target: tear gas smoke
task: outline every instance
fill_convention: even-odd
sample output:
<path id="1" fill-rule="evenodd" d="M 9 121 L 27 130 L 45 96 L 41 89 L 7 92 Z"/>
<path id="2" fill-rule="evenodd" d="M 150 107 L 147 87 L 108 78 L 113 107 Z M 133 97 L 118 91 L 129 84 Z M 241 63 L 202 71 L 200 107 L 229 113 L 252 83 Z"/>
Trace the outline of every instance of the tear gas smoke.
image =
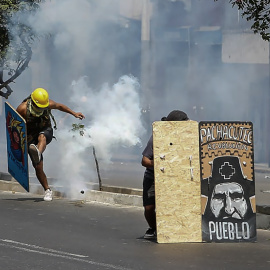
<path id="1" fill-rule="evenodd" d="M 73 81 L 70 94 L 71 102 L 74 103 L 74 110 L 83 112 L 86 118 L 78 124 L 84 124 L 83 136 L 77 131 L 70 131 L 71 126 L 63 128 L 56 132 L 57 140 L 57 146 L 59 157 L 59 163 L 57 175 L 58 180 L 57 184 L 69 188 L 64 188 L 67 194 L 74 198 L 80 190 L 86 190 L 90 187 L 85 183 L 97 183 L 97 174 L 94 167 L 93 158 L 92 147 L 95 147 L 96 153 L 99 160 L 104 165 L 109 163 L 114 152 L 119 146 L 124 147 L 134 146 L 140 144 L 140 136 L 145 132 L 141 122 L 141 112 L 139 96 L 139 83 L 134 77 L 128 76 L 122 76 L 118 82 L 111 87 L 107 84 L 97 91 L 90 88 L 86 82 L 86 77 L 82 77 L 77 81 Z"/>
<path id="2" fill-rule="evenodd" d="M 122 75 L 127 74 L 140 78 L 141 37 L 141 17 L 131 19 L 118 15 L 119 0 L 57 0 L 43 3 L 39 12 L 30 18 L 25 18 L 25 23 L 31 25 L 39 35 L 50 34 L 45 38 L 41 38 L 33 47 L 33 55 L 29 69 L 24 71 L 12 86 L 14 91 L 8 101 L 15 107 L 37 87 L 43 87 L 48 90 L 51 99 L 66 104 L 74 110 L 85 114 L 86 119 L 82 122 L 85 126 L 85 136 L 70 132 L 71 126 L 77 120 L 56 111 L 52 111 L 58 123 L 58 129 L 55 133 L 58 142 L 53 141 L 44 152 L 45 172 L 52 177 L 60 177 L 63 185 L 72 190 L 76 186 L 77 193 L 85 189 L 84 181 L 97 183 L 96 170 L 91 147 L 96 147 L 98 159 L 105 164 L 109 163 L 118 146 L 128 147 L 140 143 L 139 137 L 146 142 L 149 134 L 142 133 L 138 87 L 138 82 L 132 77 L 123 77 L 114 85 Z M 224 39 L 216 42 L 217 32 L 219 37 L 226 37 L 225 32 L 232 36 L 230 30 L 236 30 L 238 36 L 242 36 L 250 28 L 228 1 L 204 1 L 200 0 L 168 1 L 150 1 L 154 6 L 151 22 L 151 55 L 149 63 L 151 70 L 148 78 L 150 87 L 148 129 L 153 121 L 158 120 L 174 109 L 184 110 L 191 119 L 198 121 L 250 121 L 254 122 L 255 158 L 259 161 L 265 160 L 267 113 L 268 104 L 269 72 L 268 64 L 258 64 L 233 62 L 233 56 L 242 55 L 243 47 L 247 45 L 245 52 L 256 60 L 258 51 L 264 52 L 268 50 L 255 50 L 252 43 L 245 42 L 241 45 L 233 39 L 227 39 L 231 49 L 226 53 Z M 206 26 L 221 26 L 221 31 L 205 31 L 200 28 Z M 5 152 L 5 136 L 4 131 L 1 136 L 1 151 Z M 121 3 L 131 5 L 125 10 L 132 10 L 135 2 L 122 0 Z M 7 168 L 6 161 L 2 157 L 0 165 L 4 172 Z M 121 20 L 127 22 L 125 27 L 120 24 Z M 5 131 L 3 117 L 0 124 Z M 176 28 L 172 24 L 182 21 Z"/>
<path id="3" fill-rule="evenodd" d="M 104 84 L 100 91 L 96 92 L 87 87 L 85 79 L 83 78 L 73 82 L 72 88 L 73 92 L 71 100 L 74 104 L 74 106 L 78 106 L 77 110 L 80 110 L 85 112 L 91 120 L 90 126 L 85 126 L 86 140 L 93 145 L 96 149 L 100 158 L 106 161 L 110 161 L 110 150 L 115 146 L 122 145 L 129 146 L 133 146 L 140 143 L 139 135 L 140 137 L 142 134 L 143 128 L 140 117 L 141 117 L 140 101 L 138 92 L 139 88 L 139 83 L 134 77 L 124 76 L 111 88 L 108 84 Z"/>

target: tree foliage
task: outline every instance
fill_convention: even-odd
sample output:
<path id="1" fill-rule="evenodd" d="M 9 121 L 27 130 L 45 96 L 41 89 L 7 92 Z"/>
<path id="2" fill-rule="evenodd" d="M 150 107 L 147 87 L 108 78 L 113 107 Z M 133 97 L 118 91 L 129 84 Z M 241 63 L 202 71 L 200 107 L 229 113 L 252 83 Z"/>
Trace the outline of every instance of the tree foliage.
<path id="1" fill-rule="evenodd" d="M 37 11 L 42 0 L 1 0 L 0 7 L 0 96 L 8 98 L 12 91 L 10 84 L 12 82 L 26 69 L 30 61 L 32 55 L 31 44 L 36 37 L 37 37 L 33 29 L 26 24 L 25 21 L 27 17 Z"/>
<path id="2" fill-rule="evenodd" d="M 270 39 L 269 29 L 270 19 L 270 0 L 229 0 L 233 7 L 236 5 L 241 12 L 242 17 L 246 18 L 247 21 L 252 21 L 253 23 L 251 27 L 254 33 L 259 33 L 261 36 L 263 40 L 265 40 L 269 41 Z M 215 0 L 213 1 L 217 1 L 219 0 Z"/>

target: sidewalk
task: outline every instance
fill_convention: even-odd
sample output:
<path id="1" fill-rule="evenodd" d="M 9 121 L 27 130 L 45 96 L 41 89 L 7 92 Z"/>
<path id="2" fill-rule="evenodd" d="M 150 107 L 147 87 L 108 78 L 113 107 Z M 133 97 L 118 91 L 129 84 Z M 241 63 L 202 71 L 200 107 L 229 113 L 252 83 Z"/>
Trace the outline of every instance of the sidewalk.
<path id="1" fill-rule="evenodd" d="M 126 206 L 143 207 L 142 202 L 142 189 L 129 188 L 125 187 L 120 187 L 105 185 L 102 186 L 102 191 L 99 191 L 98 184 L 94 183 L 88 183 L 89 188 L 80 196 L 79 196 L 83 201 L 88 202 L 95 202 L 107 204 L 125 205 Z M 257 192 L 256 195 L 257 201 L 256 199 L 257 223 L 257 229 L 270 229 L 270 202 L 269 198 L 270 192 L 270 186 L 269 188 L 269 194 L 265 193 Z M 26 192 L 20 185 L 17 181 L 12 178 L 9 174 L 0 172 L 0 190 L 5 191 L 9 191 L 13 193 L 19 192 L 26 193 Z M 53 185 L 53 179 L 48 179 L 49 182 L 53 189 L 54 197 L 61 198 L 67 198 L 66 194 L 62 191 L 63 187 Z M 256 173 L 261 173 L 265 174 L 270 177 L 270 169 L 267 164 L 255 164 L 255 169 Z M 32 194 L 43 195 L 44 193 L 43 189 L 39 183 L 32 183 L 30 180 L 30 191 Z"/>

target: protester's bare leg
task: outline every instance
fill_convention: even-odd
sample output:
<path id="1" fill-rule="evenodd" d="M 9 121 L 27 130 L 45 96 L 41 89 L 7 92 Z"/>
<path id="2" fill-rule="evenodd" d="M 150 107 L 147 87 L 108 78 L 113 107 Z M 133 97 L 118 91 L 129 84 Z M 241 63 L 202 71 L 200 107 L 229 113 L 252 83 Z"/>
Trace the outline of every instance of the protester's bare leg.
<path id="1" fill-rule="evenodd" d="M 144 215 L 147 222 L 149 226 L 150 227 L 154 229 L 156 228 L 156 218 L 155 205 L 148 205 L 144 207 Z"/>
<path id="2" fill-rule="evenodd" d="M 45 151 L 46 147 L 46 138 L 44 134 L 39 134 L 37 147 L 41 154 L 42 153 Z"/>
<path id="3" fill-rule="evenodd" d="M 44 172 L 43 167 L 43 161 L 41 161 L 33 168 L 35 168 L 36 174 L 37 177 L 39 181 L 44 189 L 45 190 L 49 189 L 49 187 L 46 175 Z"/>
<path id="4" fill-rule="evenodd" d="M 49 187 L 46 175 L 43 169 L 43 160 L 41 160 L 35 167 L 36 175 L 39 181 L 45 190 L 49 189 Z M 46 138 L 44 134 L 39 134 L 38 138 L 38 142 L 37 147 L 40 152 L 41 153 L 43 153 L 45 151 L 46 147 Z"/>

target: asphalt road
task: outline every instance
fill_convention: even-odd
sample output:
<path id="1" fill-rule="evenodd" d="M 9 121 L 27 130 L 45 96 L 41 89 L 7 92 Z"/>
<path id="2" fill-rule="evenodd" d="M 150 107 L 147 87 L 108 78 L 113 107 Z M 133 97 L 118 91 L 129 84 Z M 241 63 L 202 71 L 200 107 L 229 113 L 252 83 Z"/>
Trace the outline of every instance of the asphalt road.
<path id="1" fill-rule="evenodd" d="M 142 208 L 114 206 L 99 204 L 86 204 L 81 201 L 72 201 L 57 199 L 51 202 L 45 202 L 37 195 L 33 197 L 29 194 L 13 194 L 9 192 L 0 192 L 1 229 L 0 234 L 0 270 L 7 270 L 56 270 L 93 269 L 97 270 L 112 269 L 122 270 L 127 269 L 153 269 L 157 270 L 184 269 L 270 269 L 270 231 L 258 230 L 258 241 L 254 243 L 194 243 L 160 244 L 145 240 L 141 237 L 147 228 L 143 216 Z"/>

